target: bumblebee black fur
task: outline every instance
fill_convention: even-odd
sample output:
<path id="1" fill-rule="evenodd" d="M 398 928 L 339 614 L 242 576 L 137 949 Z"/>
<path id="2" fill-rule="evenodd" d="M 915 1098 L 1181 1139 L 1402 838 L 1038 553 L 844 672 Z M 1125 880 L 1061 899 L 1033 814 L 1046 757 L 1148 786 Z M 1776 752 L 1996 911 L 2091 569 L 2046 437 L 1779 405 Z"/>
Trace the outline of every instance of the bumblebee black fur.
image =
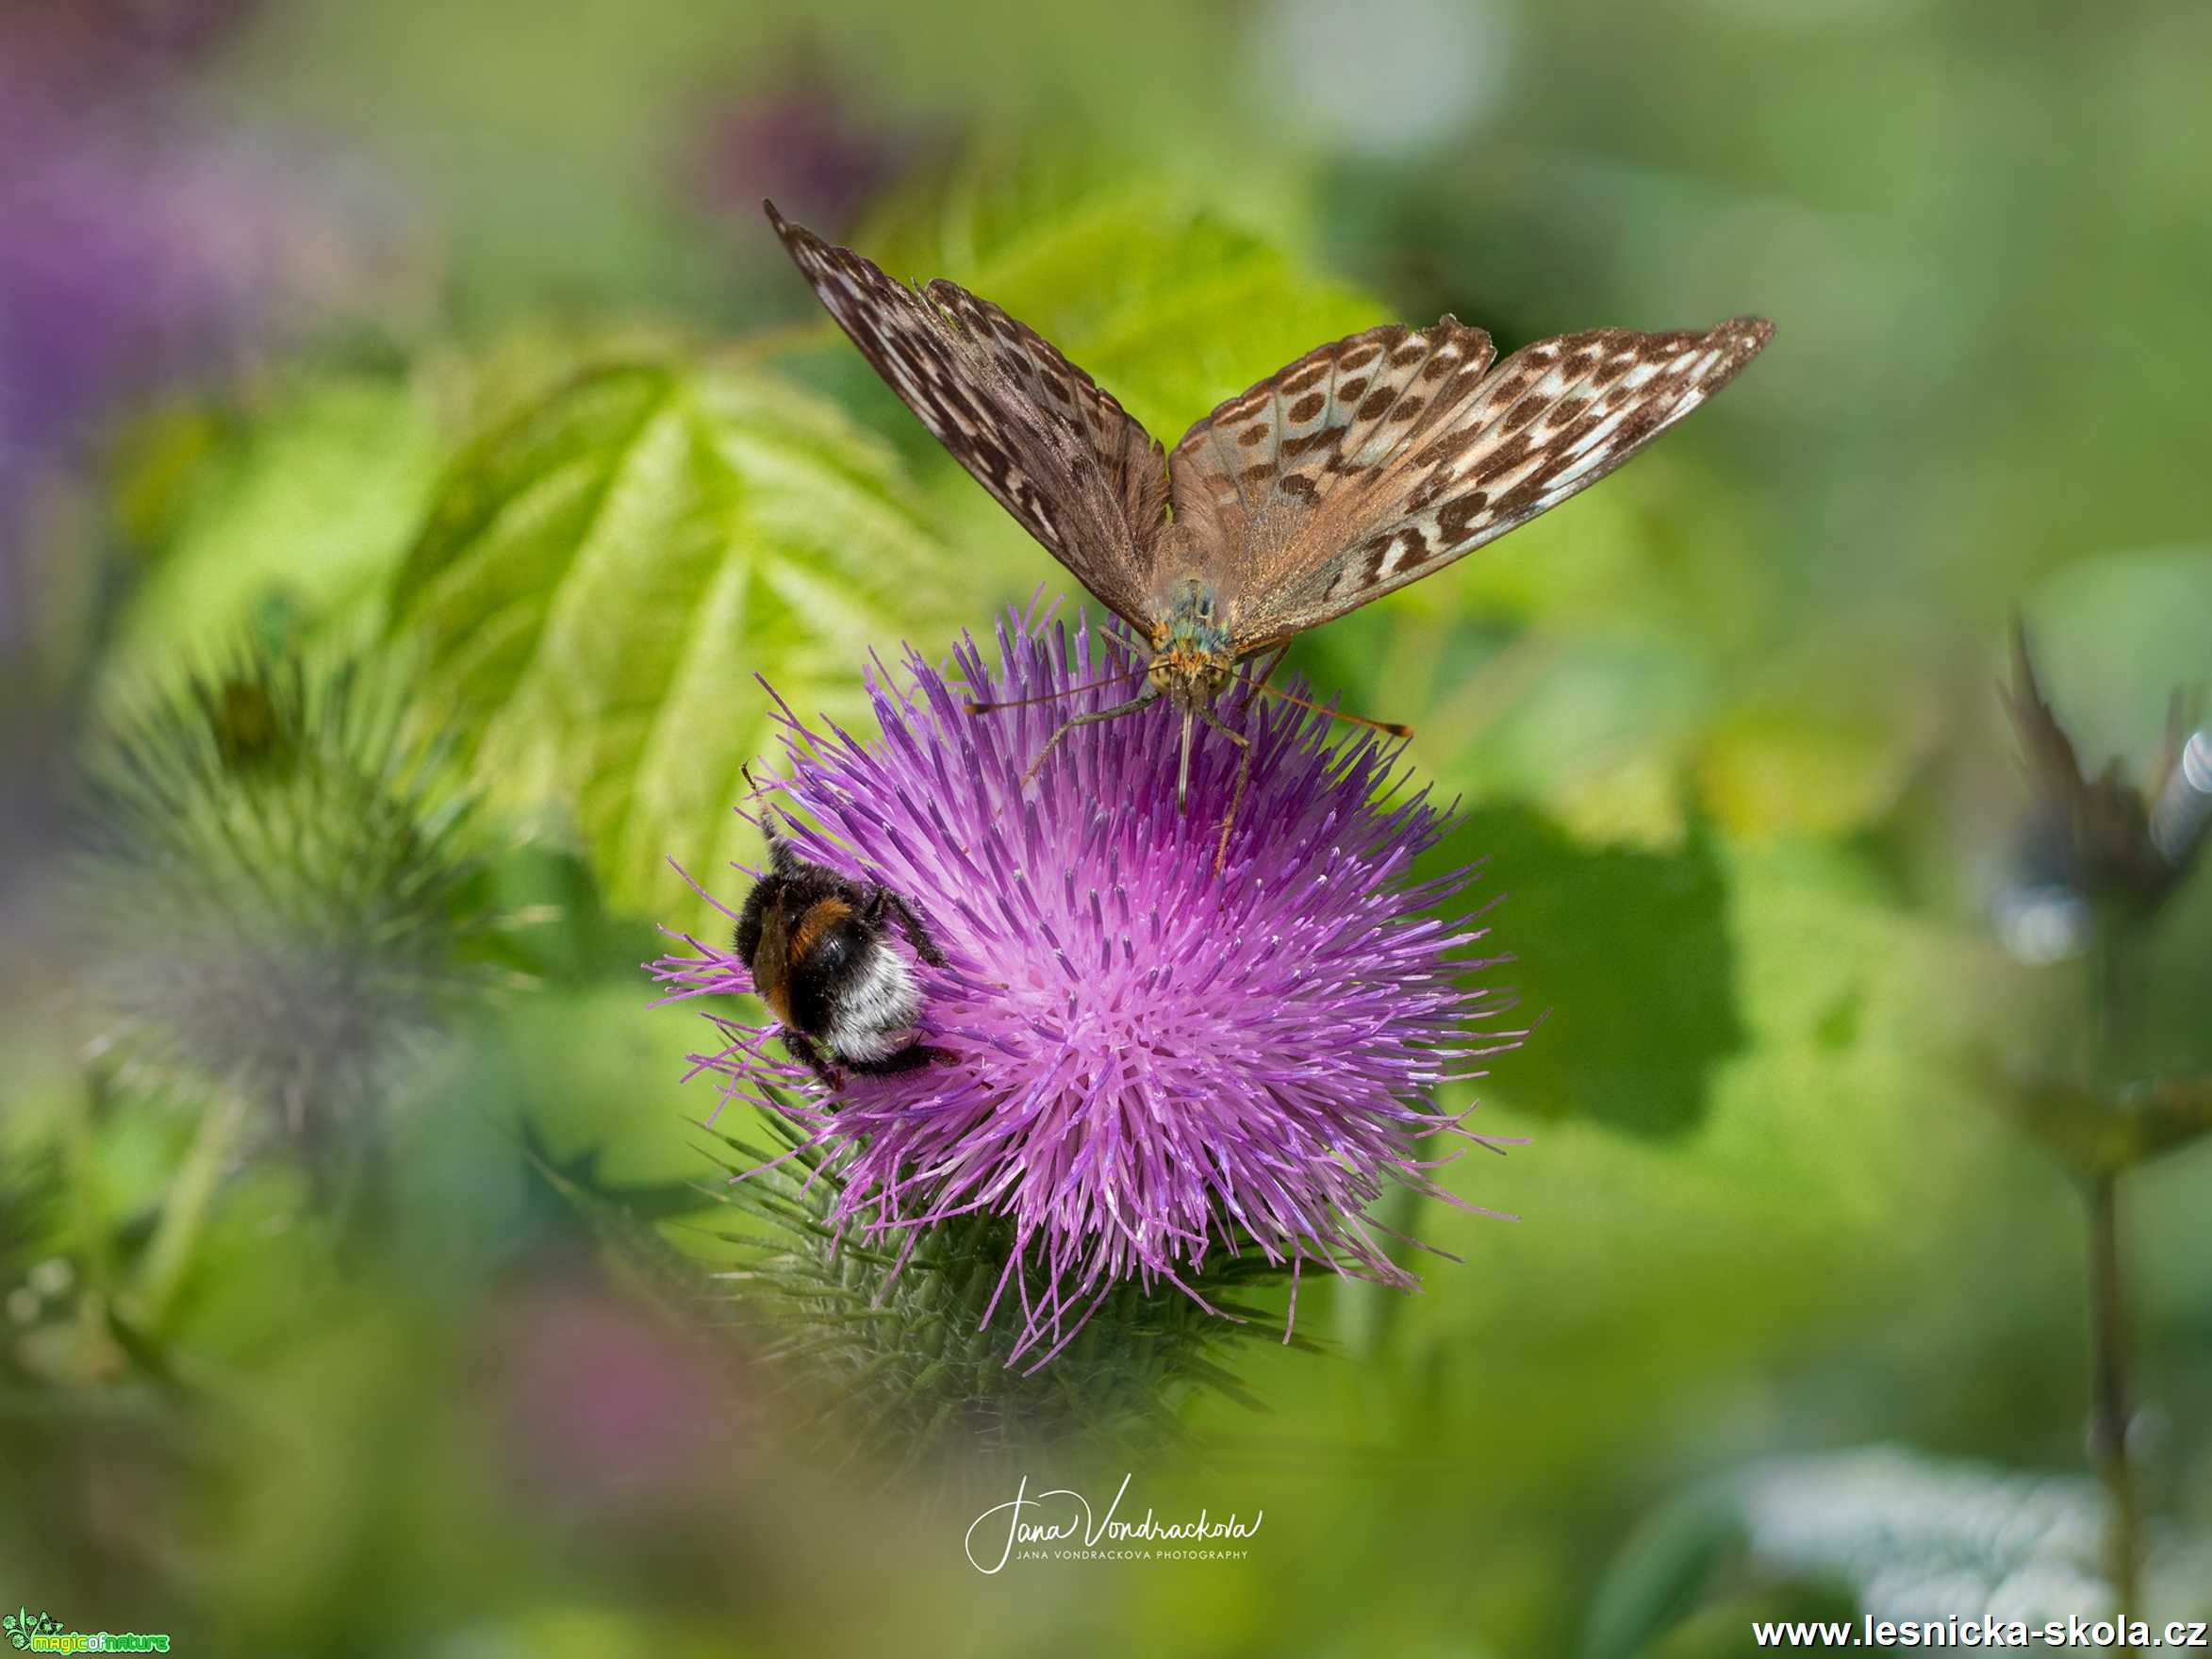
<path id="1" fill-rule="evenodd" d="M 735 930 L 735 946 L 752 972 L 756 989 L 783 1025 L 785 1047 L 831 1087 L 838 1084 L 837 1066 L 868 1075 L 904 1071 L 950 1056 L 919 1043 L 913 1032 L 921 999 L 912 970 L 889 941 L 886 923 L 895 919 L 918 958 L 941 967 L 946 958 L 919 916 L 901 896 L 882 886 L 858 884 L 800 855 L 766 823 L 771 867 L 749 895 Z"/>

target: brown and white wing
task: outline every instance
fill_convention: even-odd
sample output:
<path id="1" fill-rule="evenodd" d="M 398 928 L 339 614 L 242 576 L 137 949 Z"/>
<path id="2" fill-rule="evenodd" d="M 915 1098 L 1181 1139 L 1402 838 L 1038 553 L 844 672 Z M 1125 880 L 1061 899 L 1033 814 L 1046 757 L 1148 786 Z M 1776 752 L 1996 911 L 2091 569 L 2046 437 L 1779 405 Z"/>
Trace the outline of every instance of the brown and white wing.
<path id="1" fill-rule="evenodd" d="M 769 203 L 768 216 L 803 276 L 862 354 L 945 448 L 1101 602 L 1148 635 L 1151 556 L 1167 506 L 1167 477 L 1162 448 L 1114 398 L 1044 339 L 996 306 L 942 278 L 918 290 L 898 282 L 872 262 L 784 220 Z"/>
<path id="2" fill-rule="evenodd" d="M 1173 510 L 1182 551 L 1221 591 L 1240 654 L 1284 639 L 1441 569 L 1605 476 L 1732 378 L 1767 342 L 1773 327 L 1760 318 L 1738 318 L 1703 333 L 1600 330 L 1539 341 L 1493 368 L 1490 337 L 1449 317 L 1426 331 L 1387 324 L 1317 349 L 1217 409 L 1185 437 L 1170 456 Z"/>

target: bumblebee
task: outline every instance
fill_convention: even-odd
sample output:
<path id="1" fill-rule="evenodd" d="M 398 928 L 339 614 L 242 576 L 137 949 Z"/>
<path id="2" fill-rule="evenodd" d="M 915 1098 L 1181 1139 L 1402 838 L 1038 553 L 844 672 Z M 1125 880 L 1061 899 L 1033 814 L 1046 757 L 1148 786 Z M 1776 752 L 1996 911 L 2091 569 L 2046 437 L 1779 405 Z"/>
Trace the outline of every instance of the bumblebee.
<path id="1" fill-rule="evenodd" d="M 914 971 L 889 941 L 886 921 L 894 918 L 920 960 L 940 967 L 947 959 L 918 915 L 901 896 L 879 885 L 861 886 L 799 854 L 765 821 L 771 868 L 748 896 L 735 931 L 735 949 L 750 967 L 756 989 L 782 1025 L 785 1048 L 833 1088 L 839 1083 L 836 1064 L 865 1074 L 897 1073 L 951 1057 L 919 1043 L 914 1029 L 922 998 Z"/>

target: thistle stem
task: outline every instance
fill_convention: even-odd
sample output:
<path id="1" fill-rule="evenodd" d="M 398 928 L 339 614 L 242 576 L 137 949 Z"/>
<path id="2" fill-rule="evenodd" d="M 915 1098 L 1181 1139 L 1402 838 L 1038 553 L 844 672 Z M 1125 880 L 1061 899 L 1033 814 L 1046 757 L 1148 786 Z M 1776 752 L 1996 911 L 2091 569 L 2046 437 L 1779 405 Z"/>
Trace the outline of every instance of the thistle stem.
<path id="1" fill-rule="evenodd" d="M 2121 1619 L 2141 1615 L 2141 1518 L 2128 1440 L 2131 1414 L 2125 1288 L 2120 1256 L 2119 1170 L 2107 1167 L 2091 1170 L 2085 1185 L 2088 1242 L 2090 1336 L 2091 1454 L 2107 1498 L 2105 1551 L 2107 1574 Z M 2095 1087 L 2108 1094 L 2120 1085 L 2130 1037 L 2127 967 L 2128 925 L 2112 918 L 2102 927 L 2090 959 L 2091 1072 Z M 2133 1653 L 2133 1647 L 2122 1643 L 2120 1652 Z"/>
<path id="2" fill-rule="evenodd" d="M 203 1115 L 186 1159 L 165 1199 L 159 1220 L 137 1279 L 140 1317 L 147 1330 L 158 1330 L 182 1282 L 229 1155 L 248 1115 L 248 1099 L 239 1090 L 224 1088 Z"/>
<path id="3" fill-rule="evenodd" d="M 107 1305 L 112 1293 L 114 1266 L 106 1187 L 99 1165 L 94 1090 L 96 1086 L 89 1074 L 80 1073 L 72 1088 L 65 1130 L 64 1152 L 73 1211 L 76 1222 L 84 1286 L 78 1307 L 79 1321 L 87 1337 L 104 1333 Z"/>
<path id="4" fill-rule="evenodd" d="M 2091 1327 L 2092 1454 L 2107 1498 L 2106 1568 L 2121 1618 L 2139 1617 L 2141 1606 L 2141 1521 L 2127 1438 L 2130 1419 L 2127 1332 L 2119 1243 L 2119 1209 L 2116 1179 L 2109 1171 L 2091 1176 L 2085 1189 L 2088 1205 Z"/>

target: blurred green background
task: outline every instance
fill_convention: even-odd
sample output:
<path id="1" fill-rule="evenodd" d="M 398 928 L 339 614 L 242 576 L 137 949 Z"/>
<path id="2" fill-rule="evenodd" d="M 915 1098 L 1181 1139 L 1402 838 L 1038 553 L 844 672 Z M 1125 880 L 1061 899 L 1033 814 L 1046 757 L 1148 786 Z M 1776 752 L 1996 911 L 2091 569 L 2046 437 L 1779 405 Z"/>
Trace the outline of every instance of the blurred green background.
<path id="1" fill-rule="evenodd" d="M 2084 957 L 2022 963 L 2000 947 L 2036 793 L 1996 691 L 2016 611 L 2084 766 L 2153 787 L 2171 692 L 2212 678 L 2212 489 L 2201 384 L 2212 353 L 2212 9 L 1894 0 L 1377 0 L 1056 7 L 87 0 L 0 7 L 0 655 L 12 797 L 0 817 L 0 1597 L 84 1629 L 171 1630 L 178 1651 L 440 1655 L 1147 1652 L 1499 1656 L 1743 1652 L 1752 1617 L 1846 1615 L 1920 1581 L 1954 1610 L 2096 1575 L 2104 1502 L 2088 1472 L 2088 1280 L 2078 1176 L 2022 1125 L 2121 1120 L 2212 1069 L 2212 880 L 2128 926 L 2125 1029 L 2098 1037 Z M 1513 346 L 1560 330 L 1774 318 L 1776 342 L 1727 394 L 1613 480 L 1461 566 L 1299 641 L 1290 665 L 1353 708 L 1415 724 L 1411 760 L 1467 810 L 1448 852 L 1489 858 L 1492 927 L 1537 1034 L 1481 1084 L 1479 1127 L 1532 1144 L 1453 1167 L 1445 1184 L 1515 1223 L 1429 1206 L 1395 1219 L 1450 1252 L 1409 1299 L 1305 1282 L 1299 1322 L 1324 1353 L 1247 1343 L 1232 1361 L 1263 1414 L 1212 1395 L 1178 1403 L 1198 1447 L 1135 1458 L 1131 1502 L 1266 1515 L 1244 1562 L 1029 1565 L 983 1577 L 961 1557 L 969 1501 L 869 1484 L 775 1437 L 772 1413 L 634 1290 L 620 1228 L 695 1208 L 707 1085 L 681 1083 L 697 1015 L 653 1008 L 637 965 L 698 910 L 666 858 L 704 875 L 745 853 L 737 769 L 768 741 L 763 672 L 804 713 L 852 714 L 867 650 L 942 652 L 1008 602 L 1074 590 L 829 329 L 759 215 L 761 196 L 908 276 L 951 275 L 1040 328 L 1164 437 L 1325 338 L 1451 310 Z M 73 764 L 181 673 L 253 649 L 363 654 L 403 677 L 467 757 L 472 889 L 512 973 L 357 1090 L 380 1128 L 382 1208 L 356 1227 L 280 1130 L 210 1137 L 216 1105 L 100 1040 L 116 963 L 191 972 L 129 890 L 80 878 Z M 2174 1618 L 2212 1613 L 2212 1153 L 2199 1145 L 2125 1172 L 2121 1215 L 2153 1601 Z M 1075 1446 L 1032 1468 L 1032 1485 L 1093 1475 Z M 137 876 L 190 888 L 190 856 L 164 852 Z"/>

